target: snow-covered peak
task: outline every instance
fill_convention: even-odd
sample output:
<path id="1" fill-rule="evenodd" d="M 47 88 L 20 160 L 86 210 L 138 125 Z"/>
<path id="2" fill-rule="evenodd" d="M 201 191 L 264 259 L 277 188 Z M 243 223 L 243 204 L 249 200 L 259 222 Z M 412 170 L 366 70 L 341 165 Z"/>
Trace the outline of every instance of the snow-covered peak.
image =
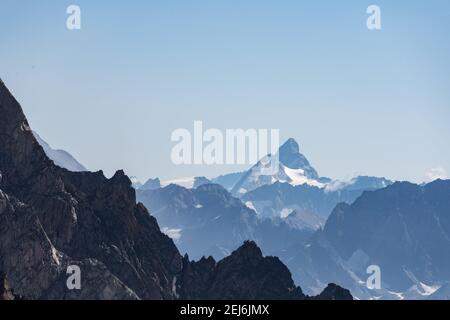
<path id="1" fill-rule="evenodd" d="M 269 154 L 262 159 L 245 173 L 233 188 L 232 192 L 237 195 L 240 195 L 264 185 L 269 185 L 278 182 L 289 183 L 295 186 L 306 184 L 322 188 L 324 185 L 317 172 L 310 164 L 304 155 L 299 152 L 299 144 L 292 138 L 285 142 L 279 149 L 278 153 L 274 156 Z"/>
<path id="2" fill-rule="evenodd" d="M 302 169 L 305 176 L 311 179 L 319 179 L 319 176 L 317 172 L 310 164 L 306 157 L 301 153 L 300 154 L 300 149 L 299 145 L 295 139 L 290 138 L 279 148 L 278 155 L 280 162 L 286 167 L 292 169 Z"/>

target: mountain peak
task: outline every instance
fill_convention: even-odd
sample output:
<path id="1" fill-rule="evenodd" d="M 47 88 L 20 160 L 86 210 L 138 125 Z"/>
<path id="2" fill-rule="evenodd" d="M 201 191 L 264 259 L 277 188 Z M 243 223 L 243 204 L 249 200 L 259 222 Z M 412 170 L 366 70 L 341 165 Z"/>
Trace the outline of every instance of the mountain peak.
<path id="1" fill-rule="evenodd" d="M 245 241 L 243 245 L 234 252 L 237 255 L 243 255 L 252 259 L 254 259 L 258 260 L 264 257 L 261 250 L 258 246 L 254 241 Z"/>
<path id="2" fill-rule="evenodd" d="M 282 152 L 295 153 L 299 153 L 299 145 L 297 141 L 293 138 L 289 138 L 280 148 L 280 153 Z"/>
<path id="3" fill-rule="evenodd" d="M 282 164 L 291 169 L 300 169 L 304 170 L 305 176 L 312 179 L 319 179 L 317 171 L 312 167 L 307 159 L 304 155 L 300 153 L 299 145 L 295 139 L 289 138 L 279 149 L 279 159 Z"/>

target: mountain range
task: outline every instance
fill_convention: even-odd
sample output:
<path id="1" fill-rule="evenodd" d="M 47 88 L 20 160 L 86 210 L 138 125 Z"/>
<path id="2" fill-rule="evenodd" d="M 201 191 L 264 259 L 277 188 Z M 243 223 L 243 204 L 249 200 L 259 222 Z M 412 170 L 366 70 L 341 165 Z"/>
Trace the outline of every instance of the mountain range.
<path id="1" fill-rule="evenodd" d="M 346 182 L 320 176 L 301 151 L 295 139 L 290 139 L 278 150 L 279 172 L 269 175 L 263 170 L 274 159 L 269 155 L 246 171 L 222 175 L 211 179 L 199 177 L 161 182 L 156 178 L 141 184 L 134 179 L 133 183 L 138 201 L 144 204 L 150 214 L 138 203 L 141 213 L 156 219 L 161 227 L 152 231 L 173 244 L 171 252 L 178 249 L 187 256 L 178 259 L 181 265 L 176 273 L 175 290 L 169 298 L 198 298 L 215 297 L 216 291 L 227 298 L 228 292 L 216 290 L 223 283 L 217 283 L 208 287 L 217 272 L 227 274 L 221 267 L 243 256 L 243 251 L 256 258 L 247 264 L 252 265 L 267 255 L 277 255 L 280 259 L 267 264 L 282 273 L 283 263 L 289 268 L 293 278 L 283 277 L 292 290 L 294 282 L 302 285 L 303 290 L 298 291 L 297 299 L 334 290 L 326 284 L 333 282 L 348 289 L 359 299 L 448 299 L 450 278 L 450 181 L 437 180 L 429 184 L 419 185 L 407 182 L 395 182 L 382 177 L 358 176 Z M 99 185 L 111 183 L 100 173 L 83 173 L 75 180 L 74 175 L 59 168 L 57 176 L 62 181 L 64 188 L 77 203 L 86 198 L 98 197 Z M 43 196 L 27 198 L 13 190 L 2 189 L 3 203 L 14 212 L 24 212 L 36 210 L 20 204 L 30 202 L 42 205 Z M 97 259 L 128 291 L 129 297 L 143 297 L 142 293 L 129 284 L 110 267 L 111 261 L 104 262 L 96 248 Z M 47 251 L 57 251 L 58 261 L 90 256 L 58 247 L 54 243 L 62 240 L 50 238 Z M 381 289 L 369 289 L 366 284 L 369 266 L 378 266 L 381 271 Z M 38 140 L 48 157 L 53 159 L 54 163 L 71 171 L 86 171 L 74 169 L 74 161 L 62 162 L 45 142 Z M 35 213 L 39 225 L 41 219 L 53 229 L 49 218 Z M 33 192 L 42 187 L 36 183 L 26 184 L 20 181 L 19 186 L 32 187 Z M 128 180 L 120 171 L 110 180 Z M 61 222 L 55 215 L 53 223 L 61 223 L 66 228 L 74 222 Z M 134 198 L 132 194 L 126 198 L 130 208 Z M 284 285 L 280 290 L 280 297 L 286 298 Z M 86 261 L 78 261 L 90 268 L 95 268 Z M 55 206 L 60 210 L 61 204 L 52 204 L 51 209 Z M 110 206 L 104 198 L 100 203 Z M 86 189 L 86 184 L 98 186 Z M 197 281 L 200 287 L 191 289 Z M 17 285 L 12 273 L 12 284 Z M 84 207 L 94 205 L 89 201 Z M 254 266 L 245 271 L 251 273 Z M 199 262 L 190 261 L 190 256 Z M 47 234 L 55 236 L 54 231 Z"/>
<path id="2" fill-rule="evenodd" d="M 450 278 L 449 212 L 450 203 L 449 182 L 438 180 L 426 185 L 419 185 L 406 182 L 394 182 L 385 178 L 358 176 L 347 182 L 321 177 L 304 156 L 300 154 L 298 144 L 290 138 L 279 150 L 280 170 L 276 175 L 261 175 L 262 162 L 267 166 L 267 160 L 259 162 L 246 172 L 227 175 L 211 179 L 211 183 L 225 181 L 224 190 L 211 184 L 189 189 L 173 185 L 147 192 L 137 191 L 138 197 L 161 222 L 162 226 L 176 232 L 177 244 L 183 252 L 191 252 L 196 256 L 204 254 L 221 257 L 236 246 L 232 239 L 248 238 L 257 242 L 264 252 L 278 256 L 290 269 L 296 282 L 309 294 L 318 294 L 331 280 L 349 289 L 359 299 L 431 299 L 445 296 Z M 382 289 L 369 289 L 366 284 L 368 266 L 379 266 L 382 272 Z M 220 201 L 216 198 L 220 189 Z"/>
<path id="3" fill-rule="evenodd" d="M 313 231 L 310 227 L 293 227 L 282 219 L 260 219 L 254 210 L 248 207 L 221 186 L 214 184 L 206 184 L 190 189 L 173 184 L 163 188 L 151 190 L 137 190 L 137 199 L 145 205 L 162 226 L 162 230 L 173 238 L 180 250 L 196 258 L 210 255 L 218 259 L 223 258 L 240 245 L 245 240 L 255 240 L 266 254 L 281 250 L 288 244 L 292 245 L 301 243 L 309 238 Z"/>
<path id="4" fill-rule="evenodd" d="M 100 172 L 73 172 L 59 166 L 51 160 L 36 139 L 19 104 L 0 80 L 0 178 L 0 273 L 2 277 L 1 295 L 11 299 L 12 292 L 27 299 L 189 299 L 203 298 L 230 299 L 307 299 L 300 288 L 295 285 L 288 269 L 275 257 L 265 257 L 254 242 L 246 242 L 228 257 L 217 263 L 211 258 L 193 262 L 186 256 L 182 257 L 172 240 L 161 232 L 156 220 L 141 203 L 136 203 L 135 192 L 128 177 L 120 170 L 109 180 Z M 76 266 L 82 270 L 81 288 L 72 291 L 66 284 L 68 266 Z M 350 292 L 331 284 L 318 298 L 333 299 L 352 299 Z"/>

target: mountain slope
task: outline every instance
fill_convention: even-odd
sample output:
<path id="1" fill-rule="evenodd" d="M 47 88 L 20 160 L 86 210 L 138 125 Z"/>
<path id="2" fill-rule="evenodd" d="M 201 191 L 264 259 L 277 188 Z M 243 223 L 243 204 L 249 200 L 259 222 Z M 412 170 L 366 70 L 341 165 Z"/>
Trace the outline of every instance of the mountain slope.
<path id="1" fill-rule="evenodd" d="M 236 184 L 242 177 L 245 173 L 246 172 L 239 172 L 235 173 L 232 173 L 221 175 L 211 180 L 212 183 L 221 185 L 223 187 L 227 190 L 230 191 L 233 189 Z"/>
<path id="2" fill-rule="evenodd" d="M 422 186 L 405 182 L 397 183 L 382 189 L 363 193 L 353 204 L 338 204 L 327 221 L 323 230 L 319 230 L 306 245 L 291 248 L 279 254 L 280 259 L 286 262 L 296 281 L 302 281 L 304 292 L 319 292 L 329 281 L 334 281 L 340 285 L 350 289 L 353 295 L 361 299 L 381 298 L 386 299 L 432 299 L 433 292 L 450 280 L 450 218 L 448 208 L 450 208 L 450 181 L 438 181 Z M 380 290 L 371 290 L 366 287 L 366 281 L 369 276 L 366 269 L 372 265 L 380 266 L 382 286 Z M 445 294 L 444 288 L 440 292 Z"/>
<path id="3" fill-rule="evenodd" d="M 409 183 L 397 183 L 387 188 L 372 192 L 366 192 L 351 205 L 342 204 L 335 209 L 325 225 L 324 234 L 344 259 L 349 259 L 354 252 L 360 250 L 368 256 L 369 263 L 378 265 L 382 268 L 385 281 L 398 290 L 405 290 L 418 281 L 426 283 L 432 283 L 438 279 L 450 279 L 450 216 L 447 211 L 450 206 L 450 181 L 438 180 L 424 186 L 420 186 Z"/>

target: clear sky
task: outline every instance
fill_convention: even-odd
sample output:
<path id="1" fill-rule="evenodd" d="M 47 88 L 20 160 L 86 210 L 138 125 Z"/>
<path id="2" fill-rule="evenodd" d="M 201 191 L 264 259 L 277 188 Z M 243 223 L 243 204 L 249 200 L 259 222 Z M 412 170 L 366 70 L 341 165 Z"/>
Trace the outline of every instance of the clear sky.
<path id="1" fill-rule="evenodd" d="M 0 0 L 0 76 L 21 103 L 33 128 L 54 147 L 66 149 L 91 170 L 103 169 L 108 176 L 119 168 L 144 180 L 150 177 L 172 178 L 199 175 L 212 176 L 237 169 L 229 166 L 174 166 L 170 159 L 172 131 L 178 128 L 193 129 L 193 120 L 202 120 L 207 128 L 279 128 L 282 139 L 293 137 L 300 143 L 302 151 L 321 175 L 343 179 L 357 173 L 402 180 L 423 181 L 430 169 L 450 171 L 450 0 L 395 1 L 255 0 L 202 1 L 198 0 L 137 1 L 47 0 Z M 74 3 L 81 7 L 82 30 L 69 32 L 66 27 L 66 7 Z M 366 27 L 366 9 L 371 3 L 381 7 L 382 31 L 369 31 Z"/>

